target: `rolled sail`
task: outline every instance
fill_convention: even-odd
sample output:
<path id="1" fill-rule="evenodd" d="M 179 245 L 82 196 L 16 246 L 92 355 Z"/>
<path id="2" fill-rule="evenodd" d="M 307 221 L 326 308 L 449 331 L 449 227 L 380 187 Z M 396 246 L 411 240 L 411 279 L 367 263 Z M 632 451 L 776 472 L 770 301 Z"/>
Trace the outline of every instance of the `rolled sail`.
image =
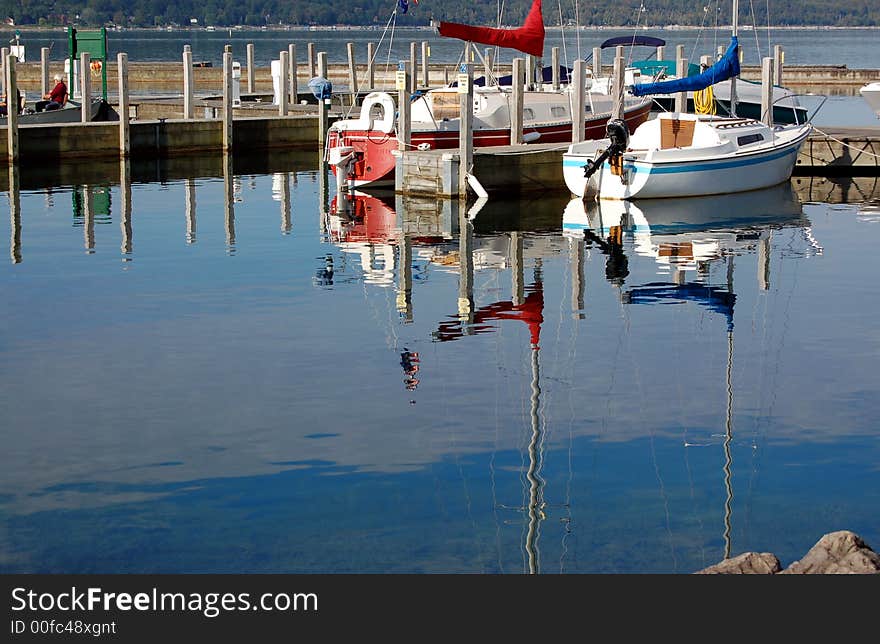
<path id="1" fill-rule="evenodd" d="M 738 39 L 734 36 L 725 54 L 713 65 L 698 75 L 666 81 L 653 83 L 642 83 L 634 85 L 631 89 L 633 95 L 638 96 L 657 94 L 669 94 L 687 91 L 698 91 L 717 83 L 740 75 L 738 44 Z"/>
<path id="2" fill-rule="evenodd" d="M 465 41 L 514 49 L 542 58 L 545 33 L 541 7 L 541 0 L 534 0 L 530 11 L 521 27 L 512 29 L 491 28 L 466 25 L 458 23 L 441 21 L 438 28 L 439 34 L 446 37 L 457 38 Z"/>

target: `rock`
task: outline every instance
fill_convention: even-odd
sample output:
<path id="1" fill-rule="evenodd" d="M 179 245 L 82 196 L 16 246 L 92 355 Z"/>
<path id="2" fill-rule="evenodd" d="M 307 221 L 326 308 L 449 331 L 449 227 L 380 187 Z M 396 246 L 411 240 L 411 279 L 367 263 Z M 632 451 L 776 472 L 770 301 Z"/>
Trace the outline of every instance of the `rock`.
<path id="1" fill-rule="evenodd" d="M 819 541 L 802 559 L 793 563 L 779 574 L 875 574 L 880 573 L 880 556 L 871 549 L 859 536 L 852 532 L 844 530 L 826 534 Z"/>
<path id="2" fill-rule="evenodd" d="M 781 565 L 777 557 L 771 553 L 763 553 L 747 552 L 730 559 L 725 559 L 719 563 L 699 571 L 694 574 L 775 574 L 781 570 Z"/>

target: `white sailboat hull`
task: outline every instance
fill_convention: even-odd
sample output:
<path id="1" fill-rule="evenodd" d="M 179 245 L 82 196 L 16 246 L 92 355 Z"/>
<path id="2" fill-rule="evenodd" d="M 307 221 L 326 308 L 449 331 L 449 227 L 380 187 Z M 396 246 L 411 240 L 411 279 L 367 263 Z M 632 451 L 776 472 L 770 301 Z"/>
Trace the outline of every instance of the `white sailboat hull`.
<path id="1" fill-rule="evenodd" d="M 608 144 L 607 140 L 586 142 L 572 145 L 563 158 L 563 173 L 570 192 L 579 197 L 595 195 L 603 199 L 635 199 L 681 197 L 724 194 L 754 190 L 778 185 L 791 177 L 801 145 L 812 129 L 806 125 L 786 128 L 777 132 L 765 127 L 763 131 L 769 140 L 754 145 L 736 145 L 736 135 L 730 138 L 720 137 L 715 145 L 628 150 L 623 156 L 621 173 L 615 174 L 610 163 L 605 161 L 588 181 L 584 175 L 584 168 L 594 160 Z M 749 131 L 760 131 L 760 124 L 755 124 Z M 715 127 L 724 120 L 715 120 Z"/>

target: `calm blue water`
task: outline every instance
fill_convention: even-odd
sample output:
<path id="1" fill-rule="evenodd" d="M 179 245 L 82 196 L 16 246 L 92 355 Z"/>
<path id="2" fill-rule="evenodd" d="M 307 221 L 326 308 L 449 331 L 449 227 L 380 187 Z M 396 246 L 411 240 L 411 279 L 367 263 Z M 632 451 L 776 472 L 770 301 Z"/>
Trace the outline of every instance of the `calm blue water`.
<path id="1" fill-rule="evenodd" d="M 462 42 L 456 39 L 442 38 L 432 30 L 407 27 L 404 20 L 394 29 L 347 29 L 310 31 L 304 27 L 287 30 L 263 31 L 249 29 L 208 31 L 200 29 L 170 31 L 145 29 L 107 32 L 108 52 L 114 61 L 118 52 L 127 52 L 132 62 L 179 60 L 185 44 L 192 46 L 194 60 L 221 65 L 225 44 L 232 45 L 234 56 L 245 64 L 246 44 L 254 43 L 256 65 L 266 66 L 291 44 L 297 44 L 299 61 L 305 61 L 307 43 L 314 43 L 316 52 L 327 52 L 329 63 L 347 63 L 346 42 L 355 43 L 357 56 L 366 61 L 367 43 L 376 44 L 377 62 L 396 66 L 398 60 L 410 58 L 410 43 L 428 41 L 434 62 L 456 63 L 462 52 Z M 774 45 L 781 45 L 785 52 L 785 63 L 792 65 L 844 65 L 853 69 L 880 69 L 880 50 L 877 46 L 880 29 L 770 29 L 760 28 L 756 30 L 742 30 L 739 36 L 745 65 L 759 65 L 762 57 L 772 55 Z M 634 34 L 632 29 L 565 28 L 549 27 L 551 20 L 548 13 L 545 48 L 548 58 L 551 47 L 560 47 L 561 58 L 569 64 L 578 58 L 585 58 L 608 37 Z M 730 36 L 729 28 L 715 30 L 651 28 L 639 32 L 665 39 L 668 57 L 673 57 L 677 44 L 685 45 L 685 55 L 693 61 L 728 44 Z M 52 60 L 64 59 L 68 50 L 66 30 L 29 30 L 22 33 L 26 60 L 39 62 L 41 47 L 51 47 Z M 504 48 L 499 55 L 500 61 L 508 63 L 518 53 Z M 636 48 L 636 60 L 654 53 L 650 48 Z M 608 62 L 612 55 L 606 52 Z"/>
<path id="2" fill-rule="evenodd" d="M 512 202 L 490 201 L 469 225 L 449 205 L 359 197 L 341 217 L 311 152 L 258 168 L 207 161 L 207 167 L 149 166 L 68 169 L 54 177 L 12 177 L 22 190 L 9 195 L 8 261 L 0 265 L 0 297 L 6 305 L 0 328 L 0 441 L 0 572 L 521 572 L 688 573 L 744 551 L 773 551 L 788 565 L 830 530 L 850 529 L 880 548 L 880 383 L 876 326 L 880 191 L 876 179 L 836 182 L 799 178 L 795 186 L 725 199 L 669 201 L 621 213 L 608 205 L 597 211 L 552 195 Z"/>

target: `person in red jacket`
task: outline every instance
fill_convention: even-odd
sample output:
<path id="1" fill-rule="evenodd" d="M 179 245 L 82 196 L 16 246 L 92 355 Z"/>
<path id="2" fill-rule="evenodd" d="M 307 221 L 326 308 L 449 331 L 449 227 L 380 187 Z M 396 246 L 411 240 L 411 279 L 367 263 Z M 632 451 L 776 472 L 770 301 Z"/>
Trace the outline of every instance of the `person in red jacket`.
<path id="1" fill-rule="evenodd" d="M 66 103 L 68 96 L 67 88 L 60 73 L 53 76 L 56 83 L 52 90 L 47 94 L 43 96 L 43 100 L 37 102 L 35 108 L 37 112 L 48 111 L 59 109 Z"/>

